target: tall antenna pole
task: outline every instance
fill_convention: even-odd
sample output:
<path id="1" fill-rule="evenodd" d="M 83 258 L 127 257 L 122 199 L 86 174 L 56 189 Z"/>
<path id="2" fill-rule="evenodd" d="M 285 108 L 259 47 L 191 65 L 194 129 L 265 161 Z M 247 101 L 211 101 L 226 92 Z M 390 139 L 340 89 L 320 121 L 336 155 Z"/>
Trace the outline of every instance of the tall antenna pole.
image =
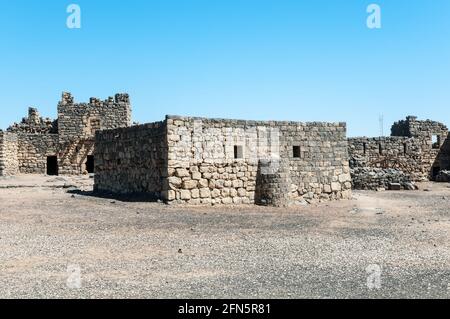
<path id="1" fill-rule="evenodd" d="M 382 113 L 379 117 L 380 132 L 380 136 L 383 137 L 384 137 L 384 116 Z"/>

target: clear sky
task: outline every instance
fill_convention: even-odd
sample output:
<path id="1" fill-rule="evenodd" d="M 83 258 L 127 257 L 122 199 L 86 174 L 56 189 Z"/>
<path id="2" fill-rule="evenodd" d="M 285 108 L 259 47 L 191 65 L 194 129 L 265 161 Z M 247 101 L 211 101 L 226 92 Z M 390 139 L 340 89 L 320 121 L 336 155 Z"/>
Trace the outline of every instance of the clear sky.
<path id="1" fill-rule="evenodd" d="M 1 94 L 0 129 L 26 116 L 28 106 L 37 106 L 43 116 L 56 117 L 56 106 L 62 91 L 72 91 L 76 101 L 83 102 L 94 96 L 104 99 L 118 92 L 129 92 L 132 101 L 133 120 L 141 123 L 160 120 L 167 114 L 233 118 L 347 122 L 349 135 L 379 136 L 379 115 L 384 114 L 385 132 L 389 131 L 392 122 L 410 115 L 439 120 L 450 126 L 450 0 L 340 0 L 131 0 L 127 1 L 85 0 L 59 1 L 0 0 L 0 90 Z M 379 4 L 382 11 L 382 29 L 368 30 L 366 8 L 371 3 Z M 68 29 L 66 25 L 66 8 L 73 2 L 81 7 L 82 29 Z"/>

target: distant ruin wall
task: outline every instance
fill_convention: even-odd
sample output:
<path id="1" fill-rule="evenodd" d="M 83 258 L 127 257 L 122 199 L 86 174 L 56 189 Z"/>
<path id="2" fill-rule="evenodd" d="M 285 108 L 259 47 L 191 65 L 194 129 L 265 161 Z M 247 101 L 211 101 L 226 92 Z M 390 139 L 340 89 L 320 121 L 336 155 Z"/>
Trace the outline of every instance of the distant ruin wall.
<path id="1" fill-rule="evenodd" d="M 414 117 L 410 116 L 405 120 L 394 123 L 392 127 L 392 136 L 388 137 L 366 138 L 368 137 L 348 138 L 349 149 L 350 167 L 357 167 L 390 168 L 401 170 L 413 181 L 426 181 L 431 179 L 442 169 L 450 168 L 450 142 L 447 127 L 441 123 L 428 120 L 424 121 L 419 121 Z"/>
<path id="2" fill-rule="evenodd" d="M 99 192 L 104 192 L 120 194 L 147 194 L 150 198 L 161 199 L 164 186 L 164 181 L 167 176 L 167 142 L 166 125 L 164 121 L 155 123 L 136 126 L 131 127 L 97 132 L 95 146 L 95 190 Z"/>
<path id="3" fill-rule="evenodd" d="M 425 154 L 432 151 L 429 149 L 423 152 L 423 147 L 427 148 L 427 145 L 423 145 L 421 140 L 413 138 L 403 137 L 386 137 L 382 138 L 348 138 L 349 144 L 350 167 L 357 167 L 390 168 L 401 170 L 409 176 L 415 181 L 423 181 L 429 178 L 433 160 L 427 162 Z M 430 159 L 434 158 L 430 155 Z"/>
<path id="4" fill-rule="evenodd" d="M 18 150 L 18 142 L 17 135 L 13 133 L 4 132 L 0 131 L 0 176 L 6 176 L 15 175 L 19 173 Z"/>
<path id="5" fill-rule="evenodd" d="M 427 139 L 431 146 L 431 141 L 432 135 L 438 135 L 442 140 L 446 138 L 448 133 L 448 128 L 442 123 L 436 121 L 428 120 L 417 120 L 417 117 L 413 116 L 408 116 L 405 120 L 401 120 L 394 123 L 391 128 L 391 136 L 396 136 L 411 137 Z"/>

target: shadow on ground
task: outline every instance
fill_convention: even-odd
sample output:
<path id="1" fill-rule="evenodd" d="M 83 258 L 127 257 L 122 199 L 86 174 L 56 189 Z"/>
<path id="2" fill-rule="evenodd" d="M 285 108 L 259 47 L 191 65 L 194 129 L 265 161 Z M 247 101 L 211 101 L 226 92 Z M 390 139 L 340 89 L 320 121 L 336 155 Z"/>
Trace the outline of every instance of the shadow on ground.
<path id="1" fill-rule="evenodd" d="M 135 194 L 120 194 L 103 192 L 93 191 L 86 191 L 78 189 L 71 189 L 66 192 L 73 195 L 76 195 L 88 197 L 92 197 L 106 199 L 116 200 L 124 202 L 152 202 L 163 203 L 162 200 L 150 194 L 143 193 Z"/>

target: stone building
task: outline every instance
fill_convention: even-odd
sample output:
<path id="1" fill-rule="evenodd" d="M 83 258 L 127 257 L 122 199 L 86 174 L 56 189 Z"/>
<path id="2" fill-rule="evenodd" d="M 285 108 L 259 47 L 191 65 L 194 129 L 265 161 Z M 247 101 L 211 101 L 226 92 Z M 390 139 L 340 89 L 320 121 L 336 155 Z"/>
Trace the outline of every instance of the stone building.
<path id="1" fill-rule="evenodd" d="M 279 206 L 349 198 L 351 194 L 351 187 L 345 123 L 311 123 L 268 121 L 250 121 L 168 116 L 164 121 L 118 129 L 97 131 L 95 143 L 95 191 L 118 194 L 141 194 L 170 203 L 205 204 L 230 204 L 253 203 Z"/>
<path id="2" fill-rule="evenodd" d="M 9 127 L 6 132 L 0 130 L 0 176 L 22 174 L 75 175 L 94 171 L 94 159 L 93 154 L 94 150 L 95 132 L 99 130 L 130 126 L 131 118 L 131 109 L 128 94 L 117 94 L 115 98 L 111 97 L 104 101 L 92 97 L 89 103 L 75 103 L 70 93 L 63 93 L 62 98 L 58 105 L 58 120 L 42 119 L 35 108 L 29 108 L 28 117 L 22 119 L 21 123 L 16 123 Z"/>
<path id="3" fill-rule="evenodd" d="M 414 182 L 432 180 L 438 175 L 440 171 L 450 168 L 450 155 L 449 132 L 447 128 L 444 124 L 430 120 L 422 121 L 413 116 L 409 116 L 404 120 L 399 121 L 393 124 L 390 137 L 379 137 L 373 138 L 361 137 L 348 139 L 350 163 L 351 168 L 364 167 L 384 169 L 396 169 L 403 172 L 407 178 Z"/>

